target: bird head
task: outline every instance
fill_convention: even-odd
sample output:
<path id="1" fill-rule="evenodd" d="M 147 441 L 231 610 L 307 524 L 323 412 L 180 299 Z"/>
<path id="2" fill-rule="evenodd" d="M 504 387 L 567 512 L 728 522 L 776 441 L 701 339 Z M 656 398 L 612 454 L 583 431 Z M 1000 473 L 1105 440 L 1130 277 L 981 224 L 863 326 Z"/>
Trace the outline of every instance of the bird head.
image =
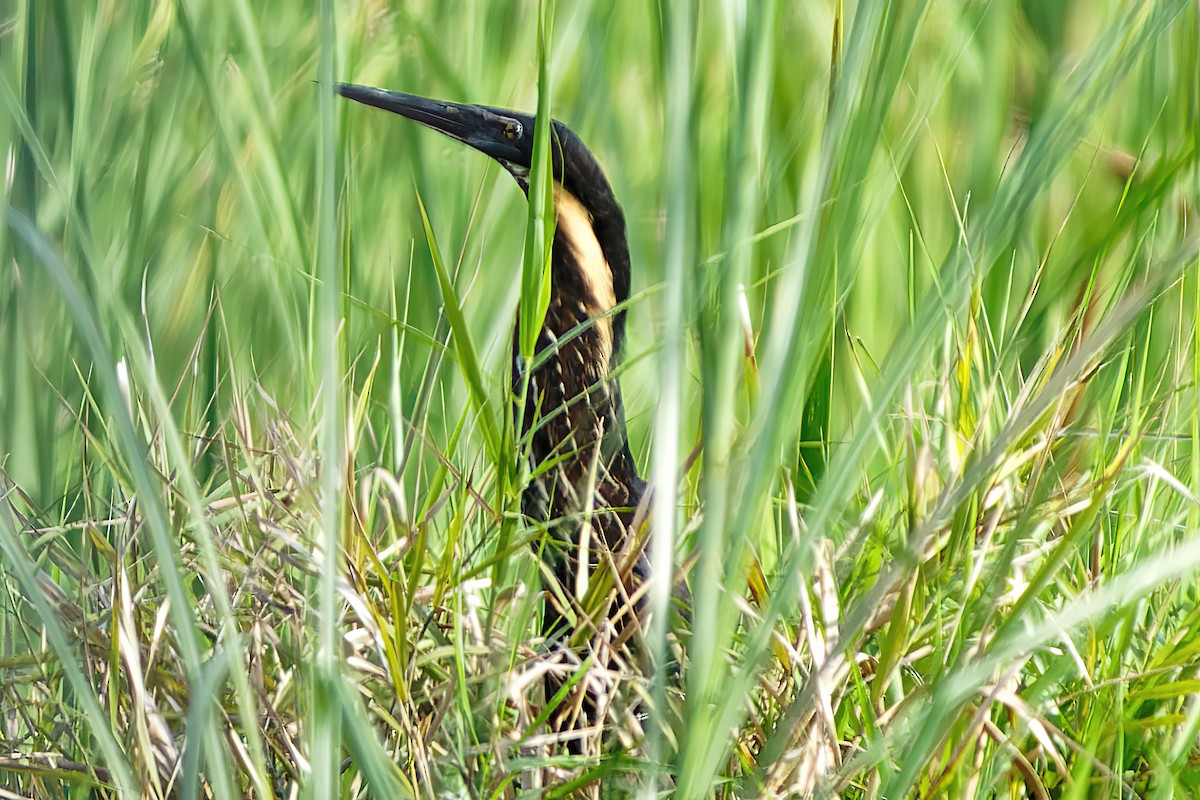
<path id="1" fill-rule="evenodd" d="M 585 266 L 593 272 L 585 277 L 612 287 L 599 311 L 605 312 L 628 299 L 630 284 L 630 263 L 623 212 L 597 159 L 571 129 L 554 119 L 551 148 L 555 185 L 555 205 L 561 231 L 577 238 L 574 245 L 590 244 L 592 236 L 603 257 L 603 266 L 592 262 Z M 526 113 L 487 106 L 456 103 L 360 85 L 339 83 L 336 90 L 343 97 L 411 119 L 461 142 L 499 162 L 528 194 L 536 117 Z M 624 337 L 624 314 L 621 310 L 614 315 L 611 351 L 617 353 Z M 594 273 L 602 269 L 607 274 L 600 276 Z"/>
<path id="2" fill-rule="evenodd" d="M 338 94 L 363 104 L 389 111 L 420 123 L 468 145 L 498 161 L 526 187 L 532 158 L 534 117 L 524 113 L 483 106 L 461 104 L 375 88 L 343 83 L 338 85 Z"/>

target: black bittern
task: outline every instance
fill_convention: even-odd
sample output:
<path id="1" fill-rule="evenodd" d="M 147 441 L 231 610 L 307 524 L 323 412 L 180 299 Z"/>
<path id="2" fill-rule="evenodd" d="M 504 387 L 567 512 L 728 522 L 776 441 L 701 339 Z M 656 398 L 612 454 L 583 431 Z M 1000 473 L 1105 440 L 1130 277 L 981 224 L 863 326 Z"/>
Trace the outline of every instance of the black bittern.
<path id="1" fill-rule="evenodd" d="M 552 249 L 550 305 L 536 346 L 540 355 L 528 376 L 514 336 L 514 397 L 521 397 L 523 381 L 529 381 L 525 407 L 514 404 L 535 477 L 522 492 L 522 512 L 536 522 L 548 525 L 558 543 L 546 548 L 550 568 L 576 613 L 556 608 L 551 598 L 543 622 L 548 641 L 561 634 L 592 641 L 607 628 L 597 659 L 611 670 L 615 649 L 636 629 L 648 568 L 639 537 L 646 484 L 639 475 L 627 441 L 621 392 L 614 372 L 620 360 L 625 331 L 624 304 L 630 292 L 630 258 L 623 212 L 597 159 L 569 127 L 554 120 L 552 142 L 556 223 Z M 532 115 L 485 106 L 460 104 L 356 85 L 340 84 L 337 91 L 344 97 L 409 118 L 460 141 L 500 162 L 528 195 L 535 121 Z M 609 579 L 612 604 L 601 620 L 585 619 L 575 594 L 579 576 Z M 604 712 L 586 692 L 579 692 L 562 708 L 579 716 L 572 726 L 596 725 Z M 591 695 L 609 695 L 607 689 L 593 687 Z M 565 621 L 570 615 L 578 620 L 571 631 Z"/>

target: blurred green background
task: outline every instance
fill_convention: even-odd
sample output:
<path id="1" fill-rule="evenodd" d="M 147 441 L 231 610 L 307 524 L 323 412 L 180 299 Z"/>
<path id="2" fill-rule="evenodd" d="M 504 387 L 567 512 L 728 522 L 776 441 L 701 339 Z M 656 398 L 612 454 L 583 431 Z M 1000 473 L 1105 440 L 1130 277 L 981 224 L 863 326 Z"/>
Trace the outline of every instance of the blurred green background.
<path id="1" fill-rule="evenodd" d="M 303 414 L 312 400 L 308 329 L 314 246 L 317 28 L 312 8 L 291 2 L 26 2 L 11 7 L 4 33 L 8 203 L 30 215 L 63 253 L 116 335 L 114 313 L 142 317 L 163 385 L 187 384 L 197 404 L 185 427 L 213 427 L 227 415 L 229 379 L 216 366 L 226 350 L 243 383 L 259 382 L 286 411 Z M 1051 97 L 1062 93 L 1073 61 L 1126 2 L 935 3 L 914 35 L 912 58 L 875 143 L 861 214 L 843 224 L 857 241 L 843 324 L 873 360 L 883 359 L 958 236 L 957 213 L 968 220 L 987 206 L 1006 161 Z M 449 260 L 458 262 L 461 291 L 494 378 L 505 368 L 523 233 L 522 193 L 496 165 L 416 125 L 339 103 L 339 216 L 344 226 L 346 358 L 370 355 L 389 332 L 393 297 L 409 326 L 432 334 L 440 305 L 414 202 L 419 187 Z M 746 169 L 759 173 L 752 212 L 755 244 L 746 297 L 756 331 L 778 270 L 788 269 L 788 245 L 807 209 L 803 193 L 828 96 L 834 6 L 818 2 L 783 9 L 769 27 L 775 47 L 761 163 L 727 164 L 736 17 L 757 9 L 730 2 L 701 8 L 695 42 L 695 261 L 688 273 L 690 299 L 696 299 L 719 251 L 727 185 Z M 1021 339 L 1033 359 L 1053 336 L 1105 245 L 1133 158 L 1156 164 L 1195 139 L 1195 27 L 1180 23 L 1120 86 L 1112 86 L 1061 171 L 1011 244 L 1012 270 L 983 289 L 994 318 L 1008 296 L 1011 313 L 1035 274 L 1054 291 L 1038 294 Z M 663 108 L 661 17 L 656 4 L 563 3 L 558 10 L 552 46 L 555 114 L 579 132 L 603 162 L 628 215 L 636 294 L 659 285 Z M 529 3 L 405 3 L 338 4 L 338 78 L 450 99 L 527 109 L 536 103 L 535 16 Z M 53 504 L 78 480 L 78 441 L 67 407 L 78 408 L 87 366 L 50 279 L 10 241 L 2 281 L 0 440 L 6 470 L 38 503 Z M 643 442 L 655 400 L 654 361 L 642 359 L 625 382 L 634 440 Z M 656 343 L 654 301 L 638 300 L 631 307 L 629 354 L 644 355 Z M 425 360 L 417 341 L 399 366 L 406 407 L 411 408 Z M 452 379 L 448 403 L 462 402 Z"/>

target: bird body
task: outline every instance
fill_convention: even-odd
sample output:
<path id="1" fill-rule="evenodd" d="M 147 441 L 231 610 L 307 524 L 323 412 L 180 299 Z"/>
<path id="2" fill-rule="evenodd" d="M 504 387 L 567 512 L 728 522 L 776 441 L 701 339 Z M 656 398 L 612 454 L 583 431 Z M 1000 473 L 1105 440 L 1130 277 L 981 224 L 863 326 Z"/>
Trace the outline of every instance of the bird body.
<path id="1" fill-rule="evenodd" d="M 620 359 L 622 311 L 613 311 L 625 297 L 618 297 L 607 255 L 617 250 L 627 264 L 622 217 L 606 252 L 595 233 L 595 218 L 571 192 L 558 183 L 553 196 L 557 220 L 552 252 L 550 301 L 536 349 L 546 357 L 535 361 L 522 419 L 523 435 L 529 436 L 530 468 L 535 477 L 522 494 L 523 511 L 530 519 L 557 528 L 555 537 L 567 552 L 554 559 L 555 573 L 563 587 L 581 589 L 597 562 L 597 552 L 601 544 L 614 554 L 624 550 L 645 487 L 628 446 L 620 385 L 614 374 Z M 514 396 L 521 397 L 525 369 L 514 342 Z M 580 571 L 580 545 L 588 543 L 587 531 L 598 535 L 600 541 L 592 540 L 587 570 Z M 553 462 L 553 469 L 538 470 Z"/>

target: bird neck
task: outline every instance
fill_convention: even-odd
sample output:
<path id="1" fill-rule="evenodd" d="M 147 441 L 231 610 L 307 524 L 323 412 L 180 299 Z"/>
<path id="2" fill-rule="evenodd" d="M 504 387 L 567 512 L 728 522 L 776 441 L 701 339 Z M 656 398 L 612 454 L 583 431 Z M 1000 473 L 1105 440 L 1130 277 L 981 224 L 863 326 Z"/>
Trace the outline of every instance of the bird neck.
<path id="1" fill-rule="evenodd" d="M 613 373 L 620 360 L 620 321 L 615 310 L 628 288 L 617 286 L 609 259 L 628 259 L 621 219 L 619 250 L 610 242 L 606 245 L 603 226 L 571 192 L 556 183 L 554 201 L 557 218 L 552 250 L 551 293 L 546 316 L 538 341 L 539 365 L 531 374 L 524 412 L 521 416 L 522 434 L 528 436 L 533 470 L 553 462 L 555 480 L 543 487 L 548 517 L 579 508 L 586 495 L 581 489 L 594 480 L 597 496 L 611 507 L 635 506 L 644 487 L 628 448 L 620 386 Z"/>

